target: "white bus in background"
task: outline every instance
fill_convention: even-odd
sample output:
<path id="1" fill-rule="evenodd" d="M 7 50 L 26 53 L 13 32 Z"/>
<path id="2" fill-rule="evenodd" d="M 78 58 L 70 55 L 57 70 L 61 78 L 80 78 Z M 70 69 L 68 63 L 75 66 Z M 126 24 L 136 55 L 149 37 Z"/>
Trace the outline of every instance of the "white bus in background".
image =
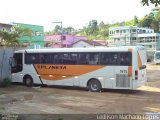
<path id="1" fill-rule="evenodd" d="M 12 82 L 18 82 L 23 83 L 28 86 L 32 86 L 35 84 L 55 85 L 68 86 L 72 86 L 87 87 L 91 91 L 95 92 L 100 91 L 104 88 L 117 89 L 134 89 L 141 86 L 145 83 L 147 79 L 146 74 L 146 51 L 144 47 L 128 46 L 124 46 L 122 47 L 98 48 L 67 48 L 45 49 L 27 49 L 23 50 L 15 51 L 12 61 L 11 71 L 12 73 Z"/>
<path id="2" fill-rule="evenodd" d="M 160 64 L 160 51 L 156 51 L 154 55 L 154 60 L 155 64 Z"/>

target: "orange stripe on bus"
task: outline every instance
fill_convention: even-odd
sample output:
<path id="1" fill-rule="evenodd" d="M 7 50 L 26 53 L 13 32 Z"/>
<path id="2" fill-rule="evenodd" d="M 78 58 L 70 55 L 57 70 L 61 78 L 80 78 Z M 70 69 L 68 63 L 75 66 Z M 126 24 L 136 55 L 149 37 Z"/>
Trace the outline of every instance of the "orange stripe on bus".
<path id="1" fill-rule="evenodd" d="M 132 66 L 128 66 L 128 76 L 131 77 L 132 75 Z M 132 53 L 132 48 L 128 48 L 128 51 Z"/>
<path id="2" fill-rule="evenodd" d="M 80 76 L 80 75 L 95 71 L 96 70 L 100 69 L 106 66 L 90 65 L 59 65 L 45 64 L 41 65 L 43 64 L 36 64 L 34 65 L 37 72 L 37 74 L 39 74 L 43 79 L 50 80 L 60 80 L 73 77 L 76 76 Z"/>
<path id="3" fill-rule="evenodd" d="M 139 54 L 138 52 L 138 61 L 137 59 L 138 63 L 138 64 L 139 69 L 142 65 L 142 62 Z"/>
<path id="4" fill-rule="evenodd" d="M 128 66 L 128 76 L 131 77 L 132 75 L 132 66 Z"/>
<path id="5" fill-rule="evenodd" d="M 128 51 L 131 52 L 132 52 L 132 48 L 128 48 Z"/>

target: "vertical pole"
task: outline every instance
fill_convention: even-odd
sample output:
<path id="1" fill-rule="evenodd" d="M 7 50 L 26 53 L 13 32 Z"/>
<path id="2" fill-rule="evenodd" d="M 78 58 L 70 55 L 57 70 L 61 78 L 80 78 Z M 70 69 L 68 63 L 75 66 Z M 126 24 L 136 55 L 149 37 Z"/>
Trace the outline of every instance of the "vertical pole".
<path id="1" fill-rule="evenodd" d="M 62 25 L 62 21 L 60 22 L 61 24 L 61 48 L 63 48 L 63 42 L 62 38 L 63 32 Z"/>
<path id="2" fill-rule="evenodd" d="M 60 28 L 61 27 L 60 40 L 60 45 L 62 49 L 63 45 L 63 42 L 62 37 L 63 33 L 62 22 L 63 21 L 58 21 L 60 22 L 51 22 L 54 23 L 60 23 L 61 24 Z"/>

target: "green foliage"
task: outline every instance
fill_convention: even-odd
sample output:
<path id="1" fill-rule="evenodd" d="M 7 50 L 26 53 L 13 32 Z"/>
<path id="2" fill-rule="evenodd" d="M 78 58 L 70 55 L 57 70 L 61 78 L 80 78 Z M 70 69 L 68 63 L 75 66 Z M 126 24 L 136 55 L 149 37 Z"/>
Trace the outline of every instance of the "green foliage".
<path id="1" fill-rule="evenodd" d="M 141 2 L 145 7 L 145 5 L 149 6 L 149 4 L 154 4 L 156 6 L 160 5 L 160 0 L 141 0 Z"/>
<path id="2" fill-rule="evenodd" d="M 9 43 L 16 44 L 18 43 L 18 40 L 14 38 L 17 36 L 17 35 L 10 32 L 4 31 L 0 31 L 0 36 L 2 41 L 0 43 L 2 45 L 6 45 L 4 46 L 11 44 Z"/>
<path id="3" fill-rule="evenodd" d="M 134 26 L 137 26 L 138 24 L 138 20 L 137 16 L 134 16 Z"/>
<path id="4" fill-rule="evenodd" d="M 66 28 L 61 28 L 61 26 L 57 25 L 56 25 L 54 29 L 51 31 L 46 32 L 43 34 L 48 35 L 53 35 L 51 34 L 57 35 L 62 33 L 65 34 L 75 34 L 76 32 L 76 30 L 72 27 L 70 26 Z"/>
<path id="5" fill-rule="evenodd" d="M 0 86 L 3 87 L 7 87 L 11 85 L 11 80 L 8 76 L 7 78 L 4 78 L 1 83 Z"/>
<path id="6" fill-rule="evenodd" d="M 80 36 L 85 36 L 90 40 L 98 39 L 102 39 L 104 40 L 108 39 L 109 35 L 109 27 L 113 27 L 128 26 L 133 26 L 144 27 L 151 28 L 155 30 L 155 32 L 159 32 L 160 20 L 160 12 L 159 12 L 155 15 L 152 13 L 151 13 L 147 15 L 143 17 L 145 18 L 142 18 L 138 19 L 137 16 L 134 16 L 132 20 L 129 20 L 125 22 L 119 22 L 112 24 L 105 24 L 102 20 L 99 24 L 97 20 L 93 20 L 89 21 L 88 25 L 84 26 L 83 29 L 79 30 L 78 31 L 78 32 L 73 28 L 71 27 L 69 27 L 65 29 L 63 27 L 63 31 L 69 31 L 65 33 L 68 33 L 73 34 L 73 32 L 70 31 L 75 31 L 77 32 L 74 32 L 75 35 Z M 46 33 L 48 34 L 52 33 L 50 32 Z M 145 1 L 149 1 L 151 0 L 147 0 Z M 143 0 L 144 3 L 145 0 Z M 56 29 L 58 29 L 57 27 Z"/>
<path id="7" fill-rule="evenodd" d="M 12 46 L 19 45 L 19 38 L 22 36 L 27 36 L 31 37 L 32 35 L 32 31 L 31 30 L 27 28 L 23 28 L 19 26 L 13 26 L 12 29 L 11 33 L 10 31 L 2 31 L 1 29 L 0 34 L 0 36 L 2 41 L 0 41 L 0 44 L 6 46 Z"/>
<path id="8" fill-rule="evenodd" d="M 52 31 L 54 35 L 55 34 L 61 34 L 61 30 L 62 31 L 60 26 L 58 25 L 56 25 L 54 30 Z"/>
<path id="9" fill-rule="evenodd" d="M 134 20 L 130 20 L 125 22 L 125 26 L 134 26 Z"/>

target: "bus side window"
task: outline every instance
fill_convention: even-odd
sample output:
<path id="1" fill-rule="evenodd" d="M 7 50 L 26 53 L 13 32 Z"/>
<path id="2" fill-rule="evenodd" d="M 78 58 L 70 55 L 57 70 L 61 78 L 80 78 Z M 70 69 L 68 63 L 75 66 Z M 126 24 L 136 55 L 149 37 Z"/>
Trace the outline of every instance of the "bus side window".
<path id="1" fill-rule="evenodd" d="M 109 53 L 101 53 L 100 56 L 100 64 L 104 65 L 108 65 L 109 63 Z"/>
<path id="2" fill-rule="evenodd" d="M 45 54 L 41 54 L 39 55 L 40 59 L 40 63 L 42 64 L 46 63 L 47 59 L 44 55 Z"/>
<path id="3" fill-rule="evenodd" d="M 112 54 L 111 52 L 112 58 L 110 61 L 111 64 L 113 65 L 117 65 L 118 63 L 118 53 L 114 53 Z M 112 60 L 112 61 L 111 62 L 111 60 Z"/>
<path id="4" fill-rule="evenodd" d="M 131 65 L 132 62 L 131 53 L 127 52 L 123 52 L 125 53 L 120 53 L 120 65 L 124 66 L 128 66 Z"/>
<path id="5" fill-rule="evenodd" d="M 125 57 L 124 53 L 120 53 L 120 65 L 125 65 Z"/>
<path id="6" fill-rule="evenodd" d="M 59 59 L 60 61 L 59 54 L 53 54 L 53 63 L 55 64 L 59 64 L 60 63 Z"/>
<path id="7" fill-rule="evenodd" d="M 25 56 L 25 64 L 39 64 L 40 63 L 39 54 L 31 53 L 26 53 Z"/>
<path id="8" fill-rule="evenodd" d="M 91 64 L 95 65 L 98 64 L 98 60 L 99 58 L 98 53 L 89 53 L 89 60 L 88 58 L 89 64 L 93 65 Z"/>
<path id="9" fill-rule="evenodd" d="M 78 54 L 76 53 L 71 53 L 71 59 L 70 57 L 71 61 L 71 64 L 77 64 L 78 56 Z"/>
<path id="10" fill-rule="evenodd" d="M 87 64 L 88 62 L 88 60 L 87 53 L 80 53 L 79 56 L 79 61 L 78 59 L 79 63 L 80 64 Z"/>

